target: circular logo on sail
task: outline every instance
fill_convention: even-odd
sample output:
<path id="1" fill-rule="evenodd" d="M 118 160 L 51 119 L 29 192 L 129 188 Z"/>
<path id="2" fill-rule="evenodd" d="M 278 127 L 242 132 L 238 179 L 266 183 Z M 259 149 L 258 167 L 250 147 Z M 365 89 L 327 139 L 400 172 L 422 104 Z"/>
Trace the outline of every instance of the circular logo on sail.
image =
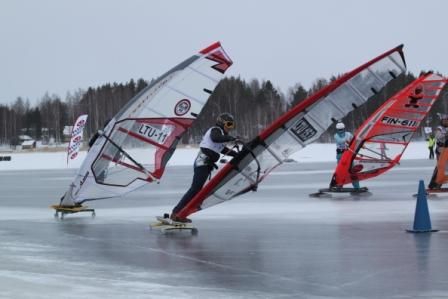
<path id="1" fill-rule="evenodd" d="M 174 109 L 175 114 L 178 116 L 182 116 L 184 115 L 190 110 L 191 106 L 191 102 L 187 99 L 181 99 L 176 105 Z"/>

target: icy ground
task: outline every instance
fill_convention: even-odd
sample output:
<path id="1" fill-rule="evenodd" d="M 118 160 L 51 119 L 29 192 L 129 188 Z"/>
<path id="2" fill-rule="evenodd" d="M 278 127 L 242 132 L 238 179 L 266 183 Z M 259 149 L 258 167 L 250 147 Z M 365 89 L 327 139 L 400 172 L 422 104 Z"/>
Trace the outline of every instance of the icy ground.
<path id="1" fill-rule="evenodd" d="M 287 163 L 278 169 L 260 185 L 259 191 L 202 211 L 192 217 L 199 233 L 196 237 L 184 232 L 166 235 L 150 230 L 148 225 L 154 217 L 170 210 L 190 185 L 192 166 L 170 166 L 161 184 L 142 189 L 122 199 L 97 201 L 90 204 L 98 212 L 94 220 L 87 214 L 68 215 L 63 221 L 54 219 L 48 206 L 57 202 L 74 175 L 75 169 L 0 171 L 0 298 L 292 298 L 448 298 L 448 196 L 429 200 L 432 223 L 441 232 L 416 235 L 404 232 L 412 226 L 416 201 L 411 195 L 417 191 L 419 179 L 429 179 L 435 162 L 429 160 L 405 159 L 400 166 L 380 177 L 362 183 L 370 188 L 372 196 L 353 197 L 345 195 L 319 199 L 307 197 L 318 188 L 327 187 L 335 162 Z M 334 148 L 327 154 L 333 159 Z"/>

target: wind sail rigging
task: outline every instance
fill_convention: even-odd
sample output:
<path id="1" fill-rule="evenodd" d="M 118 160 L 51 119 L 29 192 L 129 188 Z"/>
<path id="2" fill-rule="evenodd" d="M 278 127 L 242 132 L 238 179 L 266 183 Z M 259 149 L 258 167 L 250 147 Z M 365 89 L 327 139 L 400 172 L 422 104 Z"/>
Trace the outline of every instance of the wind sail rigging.
<path id="1" fill-rule="evenodd" d="M 181 137 L 190 126 L 203 107 L 228 68 L 232 65 L 232 61 L 218 41 L 178 65 L 157 79 L 130 100 L 106 126 L 90 149 L 88 154 L 69 189 L 62 199 L 61 205 L 70 205 L 90 200 L 121 196 L 148 183 L 156 182 L 161 178 L 167 163 L 174 151 Z"/>
<path id="2" fill-rule="evenodd" d="M 346 74 L 298 104 L 280 117 L 257 137 L 245 146 L 239 155 L 226 164 L 182 210 L 177 213 L 179 217 L 186 217 L 190 214 L 202 209 L 227 201 L 251 190 L 255 190 L 257 186 L 273 169 L 279 165 L 292 154 L 318 139 L 321 134 L 326 131 L 331 124 L 365 102 L 384 87 L 387 83 L 406 71 L 406 66 L 401 45 L 383 54 Z"/>
<path id="3" fill-rule="evenodd" d="M 80 115 L 75 122 L 71 134 L 71 138 L 68 146 L 67 155 L 67 165 L 69 161 L 70 160 L 74 160 L 78 155 L 79 150 L 82 143 L 83 137 L 83 131 L 87 121 L 88 116 L 89 115 L 85 114 L 84 115 Z"/>
<path id="4" fill-rule="evenodd" d="M 430 73 L 419 77 L 384 103 L 357 129 L 348 149 L 343 154 L 336 168 L 331 185 L 336 186 L 341 186 L 355 180 L 360 181 L 378 176 L 398 164 L 413 135 L 436 101 L 446 82 L 444 78 L 438 75 Z"/>

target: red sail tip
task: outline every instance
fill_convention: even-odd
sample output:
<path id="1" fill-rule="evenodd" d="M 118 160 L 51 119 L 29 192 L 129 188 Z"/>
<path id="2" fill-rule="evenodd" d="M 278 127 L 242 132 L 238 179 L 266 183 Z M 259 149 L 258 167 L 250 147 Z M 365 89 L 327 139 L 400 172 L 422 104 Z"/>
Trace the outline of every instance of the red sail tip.
<path id="1" fill-rule="evenodd" d="M 217 42 L 199 52 L 204 55 L 206 55 L 206 58 L 212 61 L 216 62 L 217 63 L 211 67 L 220 73 L 224 74 L 229 67 L 233 64 L 233 62 L 230 58 L 225 52 L 222 48 L 220 42 Z"/>
<path id="2" fill-rule="evenodd" d="M 200 51 L 201 54 L 206 54 L 212 51 L 217 48 L 221 47 L 221 45 L 219 41 L 217 42 L 216 42 L 207 47 Z"/>

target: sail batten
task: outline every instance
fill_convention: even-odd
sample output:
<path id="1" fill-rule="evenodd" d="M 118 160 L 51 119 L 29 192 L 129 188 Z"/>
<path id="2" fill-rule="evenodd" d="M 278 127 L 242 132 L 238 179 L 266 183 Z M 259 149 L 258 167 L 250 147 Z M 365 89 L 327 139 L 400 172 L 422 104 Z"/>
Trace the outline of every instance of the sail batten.
<path id="1" fill-rule="evenodd" d="M 176 92 L 181 95 L 192 100 L 193 100 L 202 105 L 205 105 L 205 102 L 201 101 L 195 97 L 191 95 L 187 95 L 187 94 L 173 87 L 169 86 L 166 87 L 170 89 L 171 89 L 171 90 Z"/>
<path id="2" fill-rule="evenodd" d="M 191 70 L 209 79 L 217 84 L 219 83 L 219 81 L 198 70 L 197 69 L 190 66 L 191 67 L 187 67 Z"/>

